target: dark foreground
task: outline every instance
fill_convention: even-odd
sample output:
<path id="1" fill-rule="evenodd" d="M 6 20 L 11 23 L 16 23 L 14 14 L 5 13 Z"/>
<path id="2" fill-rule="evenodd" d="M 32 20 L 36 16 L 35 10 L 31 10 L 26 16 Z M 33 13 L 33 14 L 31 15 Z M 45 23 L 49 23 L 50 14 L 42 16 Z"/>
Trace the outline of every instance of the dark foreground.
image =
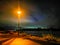
<path id="1" fill-rule="evenodd" d="M 20 35 L 19 36 L 14 34 L 14 35 L 9 35 L 10 34 L 2 35 L 2 34 L 0 34 L 0 45 L 60 45 L 60 38 L 56 40 L 56 39 L 49 39 L 49 38 L 46 38 L 47 36 L 46 37 L 31 36 L 31 35 Z M 48 36 L 49 37 L 49 36 Z M 51 36 L 50 37 L 51 37 Z"/>

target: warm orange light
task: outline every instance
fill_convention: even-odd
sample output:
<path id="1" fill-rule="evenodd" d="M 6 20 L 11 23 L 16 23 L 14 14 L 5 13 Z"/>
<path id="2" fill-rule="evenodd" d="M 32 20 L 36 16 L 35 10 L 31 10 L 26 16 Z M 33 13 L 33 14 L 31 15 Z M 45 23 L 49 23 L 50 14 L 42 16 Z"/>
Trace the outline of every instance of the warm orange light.
<path id="1" fill-rule="evenodd" d="M 17 38 L 10 43 L 7 44 L 11 45 L 41 45 L 30 40 L 21 38 Z"/>
<path id="2" fill-rule="evenodd" d="M 17 14 L 20 15 L 21 13 L 21 11 L 17 11 Z"/>
<path id="3" fill-rule="evenodd" d="M 14 18 L 22 20 L 20 19 L 26 19 L 27 16 L 25 15 L 27 14 L 25 9 L 18 8 L 14 8 L 12 13 Z"/>

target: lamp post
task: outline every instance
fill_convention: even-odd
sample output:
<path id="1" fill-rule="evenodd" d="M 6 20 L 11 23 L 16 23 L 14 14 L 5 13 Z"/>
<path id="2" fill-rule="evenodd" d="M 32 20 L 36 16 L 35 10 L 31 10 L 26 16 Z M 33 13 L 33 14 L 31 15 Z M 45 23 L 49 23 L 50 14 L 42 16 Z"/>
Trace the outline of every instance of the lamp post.
<path id="1" fill-rule="evenodd" d="M 20 26 L 20 19 L 21 11 L 19 10 L 17 11 L 18 17 L 18 37 L 20 32 L 20 30 L 19 32 Z"/>

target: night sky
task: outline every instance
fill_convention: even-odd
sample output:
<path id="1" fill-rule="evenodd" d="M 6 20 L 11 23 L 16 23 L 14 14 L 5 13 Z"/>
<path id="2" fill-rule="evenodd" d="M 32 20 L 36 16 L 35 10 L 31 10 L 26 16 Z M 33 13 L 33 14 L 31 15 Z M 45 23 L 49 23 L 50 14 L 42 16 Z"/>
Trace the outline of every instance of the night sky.
<path id="1" fill-rule="evenodd" d="M 23 16 L 21 16 L 20 21 L 20 25 L 25 27 L 29 26 L 30 27 L 35 27 L 33 26 L 38 27 L 50 27 L 59 28 L 60 26 L 60 21 L 59 23 L 60 19 L 60 5 L 58 4 L 60 4 L 58 0 L 54 1 L 56 0 L 51 1 L 51 0 L 50 1 L 46 0 L 0 0 L 0 27 L 2 24 L 2 26 L 6 25 L 10 25 L 17 26 L 18 22 L 18 19 L 15 13 L 13 12 L 16 11 L 18 8 L 19 5 L 21 10 L 22 10 L 23 14 Z"/>

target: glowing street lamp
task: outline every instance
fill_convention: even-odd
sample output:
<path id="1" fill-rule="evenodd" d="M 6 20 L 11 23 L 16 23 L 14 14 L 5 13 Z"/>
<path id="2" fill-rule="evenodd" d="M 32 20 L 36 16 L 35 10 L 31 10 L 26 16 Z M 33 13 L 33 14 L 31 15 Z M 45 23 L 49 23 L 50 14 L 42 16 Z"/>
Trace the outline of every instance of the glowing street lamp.
<path id="1" fill-rule="evenodd" d="M 21 12 L 21 11 L 17 11 L 18 17 L 18 29 L 19 27 L 20 20 Z"/>
<path id="2" fill-rule="evenodd" d="M 21 11 L 17 11 L 17 14 L 20 15 L 21 13 Z"/>
<path id="3" fill-rule="evenodd" d="M 21 11 L 17 11 L 18 17 L 18 37 L 19 35 L 20 31 L 19 33 L 20 23 L 20 19 Z"/>

